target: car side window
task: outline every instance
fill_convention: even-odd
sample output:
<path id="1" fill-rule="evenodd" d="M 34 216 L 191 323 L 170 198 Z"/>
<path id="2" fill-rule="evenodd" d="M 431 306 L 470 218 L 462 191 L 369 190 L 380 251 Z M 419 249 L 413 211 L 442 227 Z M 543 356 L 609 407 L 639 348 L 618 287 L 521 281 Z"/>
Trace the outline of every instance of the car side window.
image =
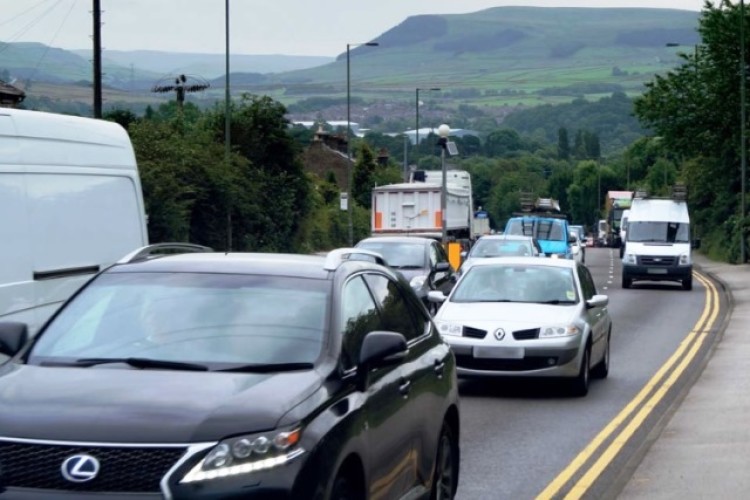
<path id="1" fill-rule="evenodd" d="M 376 305 L 368 288 L 361 276 L 357 276 L 352 279 L 344 286 L 342 298 L 342 322 L 344 331 L 342 337 L 342 363 L 345 370 L 356 367 L 364 337 L 368 332 L 380 329 L 379 324 L 380 319 L 378 315 Z"/>
<path id="2" fill-rule="evenodd" d="M 396 282 L 382 275 L 374 274 L 367 274 L 366 279 L 381 309 L 381 320 L 379 329 L 398 332 L 404 335 L 407 341 L 417 338 L 425 331 L 425 319 L 420 320 L 413 306 L 406 298 L 403 291 Z"/>
<path id="3" fill-rule="evenodd" d="M 579 271 L 579 275 L 581 280 L 581 284 L 583 291 L 584 296 L 584 300 L 588 300 L 592 298 L 597 293 L 594 281 L 588 269 L 582 265 L 578 266 Z"/>
<path id="4" fill-rule="evenodd" d="M 434 269 L 437 263 L 441 262 L 440 256 L 436 245 L 430 243 L 429 250 L 430 267 Z"/>

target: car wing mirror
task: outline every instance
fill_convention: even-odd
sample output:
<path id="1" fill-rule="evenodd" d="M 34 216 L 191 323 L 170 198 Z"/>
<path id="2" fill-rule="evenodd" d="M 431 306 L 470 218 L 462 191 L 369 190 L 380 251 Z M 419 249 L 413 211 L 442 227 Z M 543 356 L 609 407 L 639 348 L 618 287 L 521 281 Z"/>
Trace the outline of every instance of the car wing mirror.
<path id="1" fill-rule="evenodd" d="M 19 352 L 26 342 L 28 338 L 28 327 L 25 323 L 15 322 L 2 322 L 0 325 L 0 353 L 12 356 Z"/>
<path id="2" fill-rule="evenodd" d="M 592 298 L 586 301 L 587 308 L 603 307 L 608 305 L 608 296 L 604 295 L 594 295 Z"/>
<path id="3" fill-rule="evenodd" d="M 450 263 L 446 262 L 439 262 L 435 265 L 434 270 L 434 272 L 445 272 L 450 271 L 451 268 Z"/>
<path id="4" fill-rule="evenodd" d="M 442 291 L 438 290 L 431 290 L 433 291 L 429 291 L 427 297 L 429 302 L 438 303 L 442 303 L 446 300 L 446 296 Z"/>
<path id="5" fill-rule="evenodd" d="M 365 336 L 360 352 L 359 359 L 359 365 L 369 368 L 396 363 L 405 358 L 408 352 L 408 347 L 404 335 L 396 332 L 386 331 L 372 331 Z"/>

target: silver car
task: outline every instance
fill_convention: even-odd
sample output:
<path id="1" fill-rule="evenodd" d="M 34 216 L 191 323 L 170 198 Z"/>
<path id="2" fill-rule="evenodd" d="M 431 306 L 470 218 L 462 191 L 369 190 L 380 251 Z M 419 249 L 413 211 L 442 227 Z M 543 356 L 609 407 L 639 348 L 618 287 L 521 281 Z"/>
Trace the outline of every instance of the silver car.
<path id="1" fill-rule="evenodd" d="M 590 273 L 584 265 L 565 259 L 542 259 L 530 257 L 503 257 L 477 260 L 460 278 L 448 297 L 439 292 L 431 292 L 428 299 L 443 303 L 434 319 L 440 333 L 453 349 L 456 357 L 459 376 L 519 376 L 568 378 L 574 395 L 583 396 L 588 392 L 590 375 L 605 379 L 609 370 L 612 323 L 608 311 L 608 296 L 598 294 Z"/>

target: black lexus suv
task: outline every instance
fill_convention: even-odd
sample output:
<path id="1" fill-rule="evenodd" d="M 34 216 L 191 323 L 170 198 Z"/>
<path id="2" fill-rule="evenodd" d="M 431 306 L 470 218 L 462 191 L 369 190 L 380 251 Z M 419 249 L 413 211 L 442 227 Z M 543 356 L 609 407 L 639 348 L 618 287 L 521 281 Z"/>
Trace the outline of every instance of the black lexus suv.
<path id="1" fill-rule="evenodd" d="M 28 340 L 26 324 L 0 323 L 0 351 L 11 358 L 0 366 L 0 498 L 56 498 L 288 498 L 292 499 L 453 498 L 459 475 L 459 410 L 454 356 L 440 337 L 423 304 L 400 275 L 356 249 L 340 249 L 323 256 L 197 252 L 163 255 L 164 244 L 139 250 L 93 278 L 58 310 L 33 339 Z"/>

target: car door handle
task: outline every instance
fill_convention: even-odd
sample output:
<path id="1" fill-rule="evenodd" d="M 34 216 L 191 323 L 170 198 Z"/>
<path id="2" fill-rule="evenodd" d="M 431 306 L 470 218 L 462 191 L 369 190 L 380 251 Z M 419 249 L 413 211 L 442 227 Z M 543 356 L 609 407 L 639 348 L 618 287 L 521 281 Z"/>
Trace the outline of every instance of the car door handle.
<path id="1" fill-rule="evenodd" d="M 411 381 L 410 381 L 406 379 L 402 379 L 400 384 L 399 387 L 399 391 L 402 395 L 406 396 L 409 394 L 411 386 Z"/>
<path id="2" fill-rule="evenodd" d="M 434 370 L 438 377 L 442 377 L 444 373 L 445 365 L 445 361 L 439 359 L 435 359 L 434 364 Z"/>

